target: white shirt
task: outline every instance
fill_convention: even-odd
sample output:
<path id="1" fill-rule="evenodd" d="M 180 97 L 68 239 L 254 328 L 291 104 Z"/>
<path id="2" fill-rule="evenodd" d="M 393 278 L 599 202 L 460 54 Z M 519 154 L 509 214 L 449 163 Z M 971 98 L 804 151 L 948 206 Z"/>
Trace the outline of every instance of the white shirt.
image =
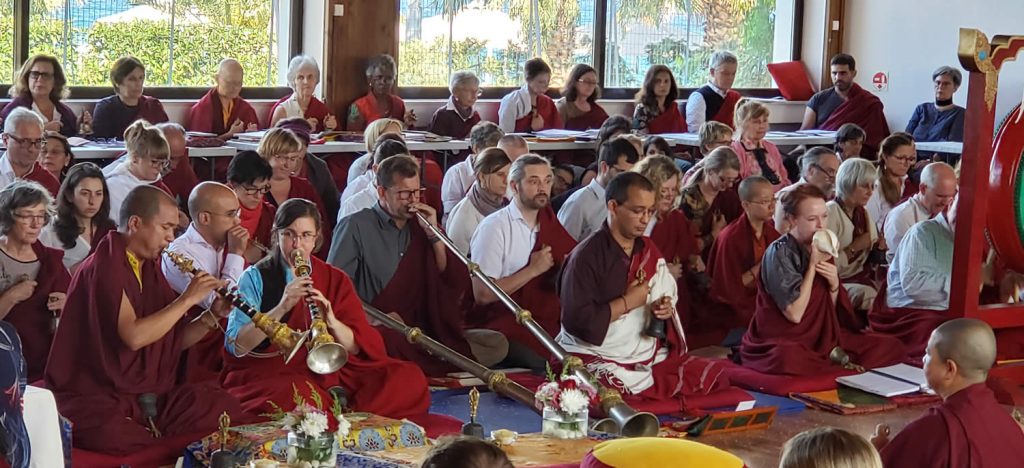
<path id="1" fill-rule="evenodd" d="M 452 211 L 448 214 L 445 226 L 446 233 L 460 251 L 466 255 L 470 255 L 470 251 L 471 241 L 474 233 L 484 217 L 469 200 L 468 198 L 464 198 L 454 206 Z"/>
<path id="2" fill-rule="evenodd" d="M 558 212 L 558 219 L 569 234 L 579 243 L 595 231 L 599 229 L 606 218 L 608 213 L 605 201 L 605 189 L 595 177 L 587 186 L 577 191 L 570 196 Z"/>
<path id="3" fill-rule="evenodd" d="M 297 93 L 293 92 L 290 97 L 280 104 L 279 106 L 285 110 L 285 118 L 294 118 L 296 117 L 305 118 L 305 114 L 302 109 L 297 99 Z"/>
<path id="4" fill-rule="evenodd" d="M 0 157 L 0 189 L 8 185 L 18 179 L 5 151 Z"/>
<path id="5" fill-rule="evenodd" d="M 952 258 L 954 247 L 954 233 L 943 214 L 911 227 L 903 240 L 895 249 L 895 256 L 890 265 L 887 275 L 888 284 L 887 301 L 889 307 L 896 308 L 907 307 L 934 310 L 947 310 L 949 306 L 949 297 L 952 272 Z"/>
<path id="6" fill-rule="evenodd" d="M 883 230 L 885 218 L 893 208 L 885 198 L 882 192 L 880 178 L 874 183 L 874 190 L 870 199 L 865 207 L 872 219 L 875 223 L 878 230 Z M 900 181 L 899 192 L 901 195 L 905 187 L 908 176 L 903 176 Z M 892 250 L 896 247 L 891 245 L 887 247 Z"/>
<path id="7" fill-rule="evenodd" d="M 352 196 L 341 204 L 337 218 L 339 223 L 343 218 L 367 208 L 372 208 L 379 200 L 377 188 L 375 184 L 371 184 Z"/>
<path id="8" fill-rule="evenodd" d="M 347 183 L 352 183 L 354 180 L 362 175 L 372 168 L 372 152 L 363 155 L 357 158 L 350 167 L 347 178 Z"/>
<path id="9" fill-rule="evenodd" d="M 706 120 L 707 104 L 702 94 L 697 91 L 693 91 L 689 96 L 686 102 L 685 115 L 688 131 L 697 133 Z M 724 98 L 727 92 L 718 87 L 713 83 L 709 81 L 707 84 L 711 89 Z M 732 124 L 730 121 L 726 124 Z"/>
<path id="10" fill-rule="evenodd" d="M 74 266 L 84 260 L 90 254 L 91 246 L 82 236 L 78 236 L 74 245 L 69 249 L 65 248 L 63 244 L 55 233 L 52 223 L 43 228 L 39 236 L 39 241 L 44 245 L 48 247 L 64 251 L 63 263 L 66 269 L 70 270 Z"/>
<path id="11" fill-rule="evenodd" d="M 445 213 L 451 212 L 458 203 L 464 199 L 470 188 L 475 181 L 475 176 L 473 166 L 473 161 L 474 155 L 469 155 L 466 159 L 455 164 L 448 169 L 444 176 L 441 189 L 442 193 L 442 200 Z"/>
<path id="12" fill-rule="evenodd" d="M 245 262 L 242 256 L 231 253 L 225 254 L 225 246 L 218 250 L 208 243 L 196 229 L 194 224 L 190 224 L 186 232 L 176 239 L 168 246 L 168 250 L 185 256 L 193 260 L 193 266 L 198 269 L 227 282 L 229 288 L 236 285 L 245 267 Z M 165 277 L 172 289 L 179 293 L 184 292 L 191 280 L 191 275 L 181 271 L 166 255 L 161 255 L 161 266 Z M 198 305 L 205 308 L 209 308 L 216 297 L 216 293 L 212 293 Z"/>
<path id="13" fill-rule="evenodd" d="M 888 214 L 884 223 L 884 235 L 888 249 L 887 258 L 891 263 L 894 257 L 896 248 L 911 227 L 918 223 L 932 218 L 934 216 L 923 206 L 923 196 L 919 193 L 902 203 L 893 208 Z"/>
<path id="14" fill-rule="evenodd" d="M 498 126 L 506 133 L 510 133 L 515 131 L 515 121 L 531 112 L 533 106 L 527 84 L 522 87 L 506 95 L 501 99 L 498 112 L 499 116 Z"/>
<path id="15" fill-rule="evenodd" d="M 141 180 L 129 171 L 130 164 L 122 163 L 117 166 L 111 173 L 107 175 L 106 181 L 108 186 L 108 195 L 110 199 L 110 211 L 111 215 L 114 219 L 116 225 L 120 226 L 120 209 L 123 202 L 131 190 L 138 186 L 143 185 L 152 184 L 159 181 L 159 176 L 156 180 L 147 181 Z"/>
<path id="16" fill-rule="evenodd" d="M 835 233 L 839 241 L 840 250 L 839 255 L 835 260 L 838 273 L 840 279 L 846 279 L 856 275 L 862 271 L 868 255 L 864 252 L 859 253 L 855 261 L 851 263 L 845 252 L 846 248 L 853 242 L 855 226 L 850 218 L 843 210 L 838 202 L 832 200 L 827 203 L 827 228 Z M 872 243 L 876 240 L 878 236 L 876 228 L 870 213 L 868 213 L 868 229 Z"/>
<path id="17" fill-rule="evenodd" d="M 340 197 L 339 204 L 344 204 L 344 202 L 373 183 L 373 181 L 376 175 L 370 169 L 349 182 Z"/>
<path id="18" fill-rule="evenodd" d="M 471 256 L 484 274 L 496 279 L 505 278 L 517 272 L 527 265 L 539 232 L 539 222 L 532 227 L 528 225 L 515 200 L 508 205 L 483 219 L 471 239 Z"/>

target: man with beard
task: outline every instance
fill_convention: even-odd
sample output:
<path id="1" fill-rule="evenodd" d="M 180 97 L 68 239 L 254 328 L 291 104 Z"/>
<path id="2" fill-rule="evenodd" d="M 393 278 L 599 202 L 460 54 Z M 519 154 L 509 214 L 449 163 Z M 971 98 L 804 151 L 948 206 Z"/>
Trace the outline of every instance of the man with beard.
<path id="1" fill-rule="evenodd" d="M 883 111 L 883 104 L 878 98 L 855 83 L 856 71 L 854 58 L 847 54 L 841 53 L 833 56 L 830 62 L 831 76 L 834 86 L 817 93 L 808 101 L 801 129 L 819 129 L 837 131 L 844 123 L 855 123 L 867 133 L 862 154 L 877 154 L 880 143 L 890 132 Z"/>
<path id="2" fill-rule="evenodd" d="M 509 179 L 513 195 L 511 203 L 487 217 L 480 223 L 471 241 L 471 257 L 478 263 L 480 270 L 491 278 L 522 307 L 530 311 L 532 316 L 547 333 L 553 336 L 560 331 L 560 303 L 555 287 L 561 265 L 576 243 L 559 222 L 550 206 L 550 195 L 553 177 L 552 168 L 547 160 L 535 154 L 526 154 L 512 162 Z M 509 354 L 505 364 L 539 369 L 543 369 L 547 352 L 538 340 L 524 327 L 516 322 L 516 318 L 481 281 L 474 279 L 473 292 L 477 308 L 466 320 L 472 326 L 499 331 L 509 340 Z"/>

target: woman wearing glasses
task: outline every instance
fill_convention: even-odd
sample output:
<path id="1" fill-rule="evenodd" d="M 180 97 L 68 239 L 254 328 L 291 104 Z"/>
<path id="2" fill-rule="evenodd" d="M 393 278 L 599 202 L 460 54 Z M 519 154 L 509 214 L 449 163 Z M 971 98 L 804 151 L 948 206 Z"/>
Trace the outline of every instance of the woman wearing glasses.
<path id="1" fill-rule="evenodd" d="M 854 310 L 865 312 L 870 308 L 877 293 L 870 254 L 877 246 L 879 237 L 874 221 L 865 208 L 873 193 L 878 177 L 878 173 L 872 162 L 862 158 L 850 158 L 841 164 L 836 176 L 836 198 L 827 203 L 827 228 L 836 234 L 839 240 L 839 254 L 835 259 L 839 278 L 850 297 Z"/>
<path id="2" fill-rule="evenodd" d="M 111 219 L 110 204 L 106 182 L 103 173 L 97 165 L 85 161 L 72 167 L 61 187 L 56 203 L 56 216 L 53 222 L 45 228 L 40 236 L 41 243 L 49 247 L 64 250 L 63 262 L 68 271 L 73 274 L 81 262 L 92 252 L 95 245 L 110 231 L 116 228 L 115 224 Z"/>
<path id="3" fill-rule="evenodd" d="M 110 201 L 110 208 L 117 224 L 121 223 L 119 216 L 121 205 L 131 190 L 140 185 L 153 185 L 170 194 L 170 191 L 161 180 L 162 171 L 170 165 L 170 149 L 162 131 L 142 119 L 130 125 L 124 132 L 124 138 L 127 154 L 125 161 L 106 174 Z"/>
<path id="4" fill-rule="evenodd" d="M 571 69 L 562 92 L 563 97 L 555 102 L 560 118 L 568 130 L 580 130 L 599 129 L 608 117 L 607 112 L 595 102 L 600 98 L 600 86 L 595 69 L 589 65 L 583 64 L 577 64 Z"/>
<path id="5" fill-rule="evenodd" d="M 315 188 L 307 179 L 297 176 L 299 166 L 305 156 L 304 146 L 301 140 L 293 131 L 279 127 L 268 130 L 257 148 L 258 154 L 266 160 L 272 169 L 272 173 L 269 183 L 269 190 L 264 197 L 266 201 L 275 206 L 279 206 L 287 200 L 295 198 L 307 199 L 317 205 L 322 219 L 326 219 L 326 212 L 325 207 Z M 329 226 L 325 226 L 325 231 L 327 235 L 331 234 Z"/>
<path id="6" fill-rule="evenodd" d="M 270 180 L 274 174 L 270 164 L 255 151 L 241 151 L 232 158 L 227 171 L 227 184 L 235 193 L 239 201 L 241 226 L 247 230 L 250 236 L 249 246 L 243 256 L 247 265 L 254 263 L 265 256 L 271 243 L 271 229 L 276 207 L 265 200 L 265 196 L 270 190 Z"/>
<path id="7" fill-rule="evenodd" d="M 347 131 L 363 131 L 367 125 L 380 118 L 391 118 L 403 121 L 407 128 L 413 128 L 416 122 L 415 113 L 411 110 L 407 111 L 403 99 L 393 94 L 393 89 L 396 79 L 396 65 L 394 60 L 390 55 L 384 54 L 370 59 L 366 69 L 366 75 L 369 89 L 366 95 L 354 101 L 349 109 L 346 126 Z"/>
<path id="8" fill-rule="evenodd" d="M 44 246 L 39 240 L 40 233 L 52 218 L 51 206 L 53 200 L 44 188 L 35 182 L 18 180 L 0 190 L 0 319 L 8 322 L 16 328 L 22 340 L 29 382 L 41 379 L 58 317 L 64 306 L 70 276 L 62 262 L 63 252 Z"/>
<path id="9" fill-rule="evenodd" d="M 721 147 L 712 151 L 704 158 L 702 166 L 694 172 L 690 180 L 682 189 L 682 201 L 681 210 L 691 222 L 691 231 L 697 238 L 697 249 L 706 258 L 712 244 L 722 229 L 742 214 L 742 207 L 737 191 L 732 188 L 739 179 L 740 163 L 737 154 L 729 147 Z"/>
<path id="10" fill-rule="evenodd" d="M 436 110 L 432 117 L 429 129 L 434 134 L 451 137 L 455 139 L 466 139 L 475 125 L 481 121 L 479 113 L 475 110 L 474 106 L 481 94 L 479 78 L 471 71 L 456 71 L 451 75 L 449 86 L 451 95 L 447 103 Z"/>
<path id="11" fill-rule="evenodd" d="M 769 129 L 769 108 L 763 104 L 755 101 L 743 100 L 737 107 L 735 114 L 735 126 L 738 139 L 731 145 L 740 160 L 740 179 L 753 175 L 763 176 L 771 182 L 775 191 L 787 186 L 791 183 L 780 152 L 774 144 L 764 139 Z"/>
<path id="12" fill-rule="evenodd" d="M 917 155 L 914 140 L 909 134 L 897 131 L 882 141 L 878 161 L 878 177 L 873 193 L 866 207 L 868 213 L 878 229 L 881 229 L 885 218 L 891 209 L 897 205 L 919 191 L 919 185 L 908 177 L 908 172 L 916 160 Z M 892 250 L 897 246 L 889 246 Z"/>
<path id="13" fill-rule="evenodd" d="M 12 99 L 0 112 L 0 120 L 5 119 L 13 109 L 21 107 L 29 108 L 44 118 L 46 131 L 58 132 L 65 136 L 74 136 L 78 134 L 78 121 L 73 111 L 61 101 L 68 97 L 69 91 L 66 87 L 66 78 L 60 63 L 55 57 L 40 54 L 32 57 L 24 63 L 20 70 L 16 81 L 9 92 Z M 87 110 L 82 116 L 83 123 L 91 125 L 92 120 Z"/>

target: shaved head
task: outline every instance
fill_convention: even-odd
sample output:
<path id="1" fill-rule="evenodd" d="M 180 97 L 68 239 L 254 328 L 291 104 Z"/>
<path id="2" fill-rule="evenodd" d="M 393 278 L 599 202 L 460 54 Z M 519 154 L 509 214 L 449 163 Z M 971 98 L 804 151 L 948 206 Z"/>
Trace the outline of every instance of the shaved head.
<path id="1" fill-rule="evenodd" d="M 243 72 L 243 68 L 240 63 L 236 60 L 231 58 L 226 58 L 221 61 L 218 65 L 218 74 L 229 73 L 234 72 L 241 73 Z"/>
<path id="2" fill-rule="evenodd" d="M 215 76 L 218 94 L 227 99 L 232 99 L 237 98 L 243 86 L 244 78 L 244 69 L 236 59 L 226 58 L 219 63 L 217 72 Z"/>
<path id="3" fill-rule="evenodd" d="M 168 205 L 177 209 L 174 199 L 164 191 L 151 185 L 141 185 L 132 189 L 127 195 L 121 206 L 119 214 L 119 225 L 123 233 L 128 231 L 126 231 L 130 217 L 135 216 L 146 222 L 153 220 L 160 212 L 163 205 Z"/>
<path id="4" fill-rule="evenodd" d="M 973 383 L 982 382 L 986 380 L 988 373 L 996 361 L 996 340 L 992 328 L 985 322 L 977 319 L 963 318 L 957 318 L 944 323 L 934 330 L 928 343 L 929 355 L 938 359 L 943 362 L 952 361 L 956 363 L 959 373 L 964 379 Z"/>
<path id="5" fill-rule="evenodd" d="M 188 204 L 189 216 L 194 220 L 198 218 L 199 214 L 205 211 L 211 211 L 219 208 L 222 200 L 233 200 L 237 198 L 233 190 L 229 187 L 221 183 L 209 181 L 205 181 L 196 186 L 191 193 L 188 200 Z"/>
<path id="6" fill-rule="evenodd" d="M 772 185 L 769 180 L 761 176 L 752 176 L 743 179 L 739 185 L 738 190 L 739 197 L 742 201 L 751 202 L 762 192 L 759 189 L 767 188 L 768 190 L 772 190 Z"/>

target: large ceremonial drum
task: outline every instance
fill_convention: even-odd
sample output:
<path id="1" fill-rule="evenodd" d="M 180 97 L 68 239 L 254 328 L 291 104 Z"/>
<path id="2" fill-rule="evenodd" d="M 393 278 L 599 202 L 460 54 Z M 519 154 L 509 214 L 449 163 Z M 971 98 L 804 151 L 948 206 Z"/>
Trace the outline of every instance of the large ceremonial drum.
<path id="1" fill-rule="evenodd" d="M 994 140 L 988 187 L 990 191 L 989 204 L 985 207 L 988 231 L 991 241 L 999 256 L 1009 268 L 1015 271 L 1024 271 L 1024 202 L 1024 165 L 1021 160 L 1024 155 L 1024 118 L 1019 104 L 1008 115 L 998 129 Z"/>

